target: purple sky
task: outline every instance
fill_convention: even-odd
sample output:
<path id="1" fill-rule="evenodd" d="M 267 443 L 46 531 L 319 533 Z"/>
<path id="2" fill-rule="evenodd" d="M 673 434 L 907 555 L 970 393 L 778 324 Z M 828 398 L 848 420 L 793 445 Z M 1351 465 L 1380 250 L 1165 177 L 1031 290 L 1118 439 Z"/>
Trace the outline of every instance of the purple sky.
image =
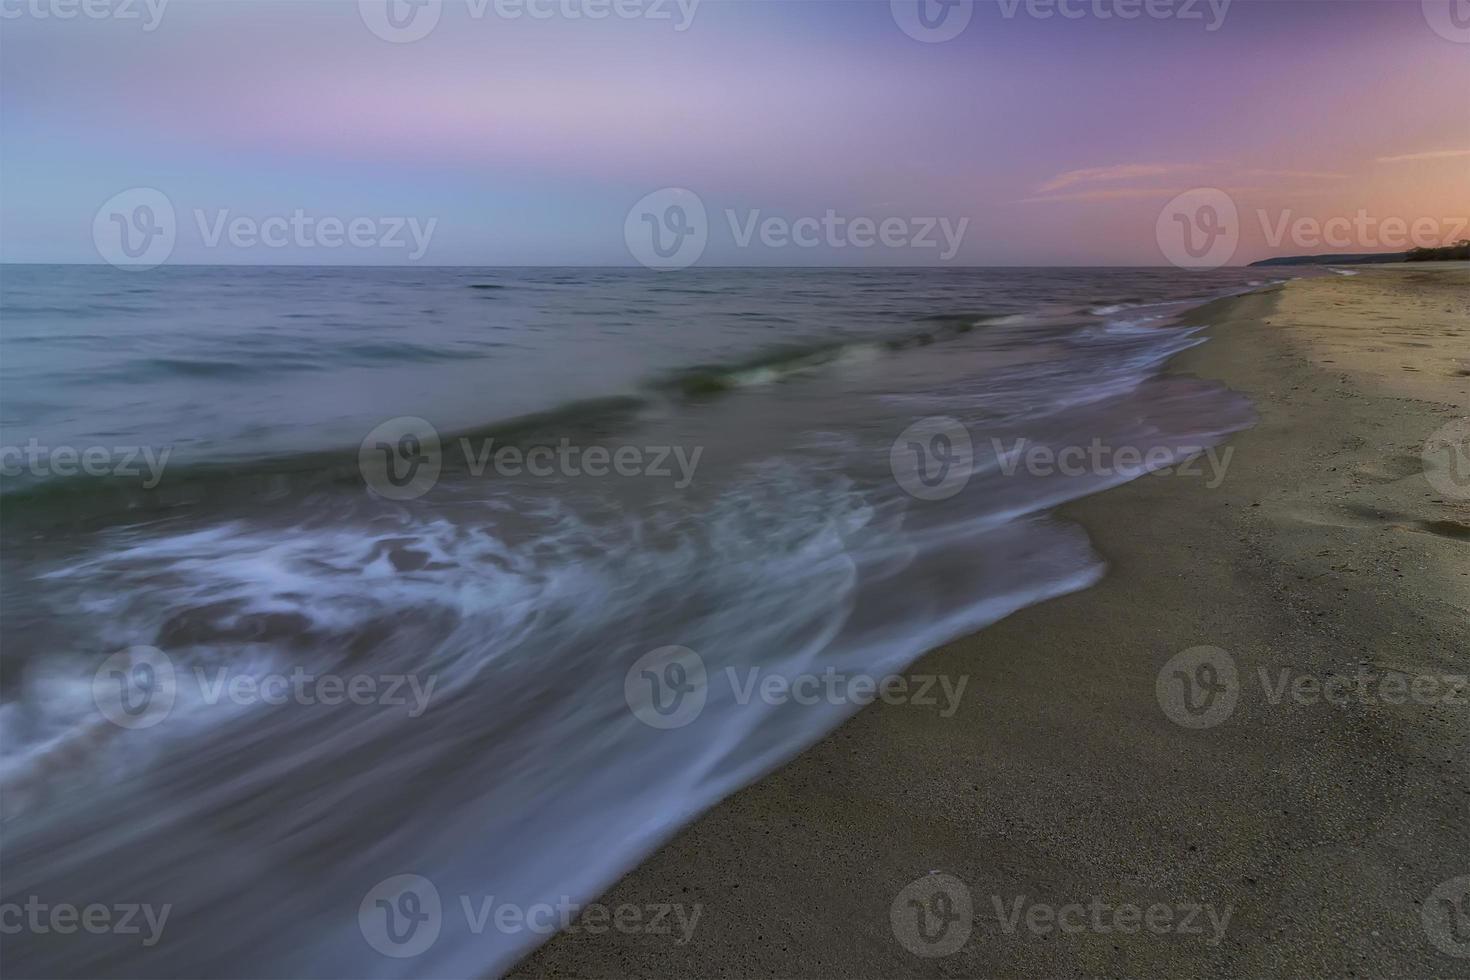
<path id="1" fill-rule="evenodd" d="M 1470 210 L 1470 19 L 1470 9 L 1416 2 L 1154 1 L 1155 17 L 1141 0 L 1073 0 L 1066 17 L 1051 4 L 978 2 L 959 35 L 944 41 L 911 38 L 886 0 L 534 0 L 549 17 L 506 17 L 520 8 L 451 0 L 419 12 L 439 19 L 422 39 L 395 43 L 373 33 L 384 12 L 354 2 L 168 1 L 154 25 L 158 0 L 130 0 L 137 19 L 56 16 L 87 3 L 116 16 L 120 0 L 2 0 L 0 31 L 0 259 L 98 262 L 93 220 L 106 200 L 135 186 L 162 191 L 178 216 L 171 262 L 403 262 L 403 250 L 209 243 L 207 229 L 222 219 L 282 216 L 436 220 L 422 263 L 436 264 L 631 264 L 624 223 L 634 202 L 663 187 L 688 188 L 706 208 L 709 228 L 702 264 L 932 264 L 940 250 L 905 247 L 780 247 L 737 240 L 741 222 L 810 217 L 967 221 L 954 264 L 1163 264 L 1155 223 L 1168 200 L 1191 187 L 1222 188 L 1239 208 L 1241 241 L 1232 261 L 1309 251 L 1374 251 L 1385 220 L 1430 222 L 1446 236 Z M 1343 247 L 1306 247 L 1297 229 L 1273 247 L 1271 233 L 1298 221 L 1360 216 Z M 599 2 L 639 16 L 589 17 Z"/>

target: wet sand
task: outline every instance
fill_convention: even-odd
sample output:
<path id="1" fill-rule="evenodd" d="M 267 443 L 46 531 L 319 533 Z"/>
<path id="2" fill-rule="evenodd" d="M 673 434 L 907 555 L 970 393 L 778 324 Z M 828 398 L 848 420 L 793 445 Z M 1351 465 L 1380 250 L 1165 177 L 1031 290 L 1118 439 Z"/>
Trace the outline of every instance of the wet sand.
<path id="1" fill-rule="evenodd" d="M 1307 280 L 1195 311 L 1214 339 L 1174 361 L 1171 370 L 1222 380 L 1255 400 L 1261 424 L 1234 438 L 1224 483 L 1211 489 L 1205 476 L 1153 475 L 1065 509 L 1085 526 L 1111 567 L 1098 587 L 1032 608 L 923 657 L 911 673 L 970 678 L 954 716 L 916 705 L 873 705 L 781 770 L 717 806 L 608 891 L 604 905 L 699 904 L 693 938 L 613 930 L 560 935 L 521 964 L 515 977 L 663 977 L 1470 976 L 1470 935 L 1439 928 L 1449 907 L 1430 893 L 1470 870 L 1470 711 L 1462 679 L 1470 670 L 1470 485 L 1426 478 L 1420 452 L 1435 430 L 1470 414 L 1470 265 L 1360 267 L 1358 275 Z M 955 953 L 921 956 L 898 940 L 889 912 L 905 885 L 934 871 L 959 879 L 973 904 L 970 932 Z M 1174 670 L 1222 685 L 1218 705 L 1195 716 L 1182 706 Z M 1223 650 L 1236 681 L 1170 659 L 1200 645 Z"/>

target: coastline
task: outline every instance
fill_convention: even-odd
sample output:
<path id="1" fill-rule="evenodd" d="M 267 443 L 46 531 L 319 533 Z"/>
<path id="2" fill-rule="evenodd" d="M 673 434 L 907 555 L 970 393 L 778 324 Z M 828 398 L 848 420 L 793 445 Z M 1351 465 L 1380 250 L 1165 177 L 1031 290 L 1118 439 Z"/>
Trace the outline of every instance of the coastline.
<path id="1" fill-rule="evenodd" d="M 1419 470 L 1418 452 L 1432 431 L 1470 411 L 1470 365 L 1456 362 L 1470 336 L 1470 267 L 1360 267 L 1354 277 L 1323 277 L 1206 305 L 1186 319 L 1212 325 L 1211 342 L 1175 358 L 1168 371 L 1220 379 L 1253 399 L 1262 421 L 1236 437 L 1229 475 L 1217 489 L 1185 477 L 1146 477 L 1063 508 L 1087 529 L 1110 571 L 1094 588 L 1041 604 L 927 654 L 907 673 L 969 676 L 971 693 L 948 719 L 914 705 L 870 706 L 789 764 L 713 808 L 606 892 L 601 904 L 698 903 L 702 913 L 691 939 L 613 930 L 559 935 L 519 964 L 511 976 L 979 976 L 1300 974 L 1470 975 L 1470 960 L 1442 954 L 1426 935 L 1421 905 L 1440 882 L 1470 872 L 1467 710 L 1448 703 L 1301 700 L 1270 686 L 1282 679 L 1467 673 L 1470 502 L 1437 494 Z M 973 930 L 957 953 L 928 959 L 896 941 L 889 908 L 905 885 L 935 870 L 956 876 L 974 899 Z M 1032 931 L 999 913 L 1022 906 L 1196 904 L 1230 915 L 1222 932 Z M 1215 727 L 1187 729 L 1165 715 L 1156 688 L 1161 669 L 1176 653 L 1202 645 L 1224 649 L 1239 667 L 1239 703 Z"/>

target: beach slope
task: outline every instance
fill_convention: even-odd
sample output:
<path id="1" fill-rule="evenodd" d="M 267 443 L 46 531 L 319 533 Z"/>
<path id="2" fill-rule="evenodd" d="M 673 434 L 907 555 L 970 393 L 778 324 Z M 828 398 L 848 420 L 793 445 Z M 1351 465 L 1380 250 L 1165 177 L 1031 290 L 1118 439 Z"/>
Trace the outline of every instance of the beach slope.
<path id="1" fill-rule="evenodd" d="M 1222 483 L 1201 475 L 1150 476 L 1067 508 L 1110 564 L 1099 586 L 1030 609 L 922 658 L 911 673 L 970 678 L 954 715 L 907 703 L 867 708 L 794 762 L 713 809 L 603 896 L 605 906 L 698 905 L 692 936 L 611 929 L 563 933 L 519 966 L 515 976 L 593 977 L 1470 976 L 1470 939 L 1447 918 L 1470 872 L 1470 716 L 1463 679 L 1470 665 L 1470 484 L 1439 468 L 1426 476 L 1422 451 L 1434 432 L 1470 413 L 1470 266 L 1358 268 L 1356 275 L 1310 279 L 1196 310 L 1212 341 L 1174 361 L 1171 370 L 1222 380 L 1255 400 L 1261 423 L 1232 440 Z M 972 905 L 968 933 L 948 956 L 899 939 L 904 887 L 935 872 L 954 876 Z M 1201 687 L 1186 693 L 1181 678 L 1220 687 L 1214 703 Z"/>

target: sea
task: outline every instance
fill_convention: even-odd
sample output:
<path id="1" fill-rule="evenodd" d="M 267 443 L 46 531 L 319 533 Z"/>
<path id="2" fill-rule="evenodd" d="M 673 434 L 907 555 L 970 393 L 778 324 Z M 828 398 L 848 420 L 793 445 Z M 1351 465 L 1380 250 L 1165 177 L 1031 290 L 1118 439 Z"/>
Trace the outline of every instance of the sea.
<path id="1" fill-rule="evenodd" d="M 1165 372 L 1171 357 L 1207 341 L 1204 303 L 1272 285 L 1258 269 L 728 269 L 165 267 L 141 273 L 98 266 L 0 266 L 0 905 L 134 907 L 136 929 L 27 929 L 0 939 L 10 976 L 479 977 L 501 974 L 550 935 L 552 916 L 506 929 L 486 907 L 579 909 L 692 819 L 827 734 L 930 648 L 1100 579 L 1107 564 L 1058 506 L 1153 473 L 1210 482 L 1181 468 L 1255 421 L 1248 399 L 1217 382 Z"/>

